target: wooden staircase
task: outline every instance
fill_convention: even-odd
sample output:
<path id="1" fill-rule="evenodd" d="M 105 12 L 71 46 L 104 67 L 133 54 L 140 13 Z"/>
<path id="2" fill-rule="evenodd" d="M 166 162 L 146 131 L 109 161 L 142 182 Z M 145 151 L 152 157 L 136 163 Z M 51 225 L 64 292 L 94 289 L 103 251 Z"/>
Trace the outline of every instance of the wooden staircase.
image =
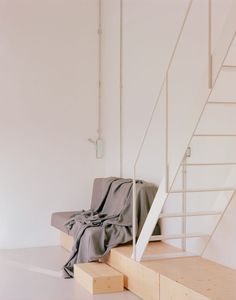
<path id="1" fill-rule="evenodd" d="M 221 74 L 227 72 L 236 72 L 236 66 L 227 64 L 227 57 L 232 45 L 236 39 L 236 1 L 232 1 L 232 5 L 221 35 L 213 52 L 211 48 L 211 0 L 209 0 L 209 41 L 208 88 L 205 83 L 201 83 L 199 94 L 195 101 L 196 106 L 190 114 L 192 118 L 188 116 L 189 122 L 188 124 L 189 128 L 184 139 L 181 143 L 176 142 L 174 148 L 178 155 L 174 157 L 170 158 L 170 140 L 169 133 L 170 119 L 169 88 L 170 84 L 169 79 L 169 73 L 190 12 L 192 8 L 193 1 L 190 1 L 182 26 L 169 62 L 163 83 L 161 89 L 142 142 L 134 165 L 133 196 L 133 252 L 132 256 L 134 260 L 139 261 L 148 257 L 144 253 L 149 241 L 159 240 L 181 240 L 183 252 L 177 255 L 183 257 L 196 255 L 201 256 L 206 249 L 211 239 L 235 195 L 236 188 L 235 179 L 231 182 L 214 186 L 196 186 L 192 187 L 187 184 L 187 174 L 190 169 L 202 168 L 203 174 L 207 172 L 207 168 L 211 167 L 236 166 L 236 154 L 233 161 L 223 161 L 219 159 L 215 161 L 205 161 L 191 162 L 191 155 L 192 145 L 197 140 L 203 140 L 203 145 L 206 140 L 218 139 L 218 147 L 223 147 L 225 143 L 225 139 L 236 139 L 236 123 L 233 111 L 236 113 L 236 99 L 225 101 L 221 99 L 211 99 L 214 89 Z M 165 138 L 166 142 L 165 147 L 165 173 L 159 187 L 148 216 L 136 243 L 136 194 L 135 190 L 136 180 L 136 166 L 138 161 L 155 111 L 158 105 L 162 91 L 165 91 L 165 108 L 166 112 L 165 125 Z M 221 201 L 225 204 L 219 209 L 212 209 L 188 210 L 187 199 L 189 195 L 194 193 L 199 194 L 204 193 L 206 194 L 219 192 L 217 196 L 219 198 L 222 192 L 229 192 L 227 201 Z M 181 218 L 182 222 L 182 228 L 181 233 L 171 233 L 166 232 L 161 235 L 156 236 L 152 236 L 153 230 L 159 219 L 163 222 L 171 218 Z M 203 217 L 203 216 L 211 218 L 209 222 L 213 221 L 212 217 L 215 216 L 214 223 L 214 228 L 208 232 L 191 232 L 187 227 L 187 223 L 190 217 Z M 164 212 L 165 205 L 170 196 L 182 194 L 182 211 L 168 212 Z M 189 239 L 199 238 L 204 244 L 201 250 L 193 253 L 188 251 L 188 245 Z M 213 111 L 214 119 L 209 125 L 207 131 L 204 131 L 202 125 L 208 116 L 209 111 Z M 220 118 L 220 125 L 228 129 L 228 131 L 223 131 L 217 124 L 217 118 Z M 182 182 L 180 188 L 176 188 L 176 181 L 180 176 Z M 227 118 L 221 118 L 221 112 L 223 109 L 227 110 Z M 176 132 L 176 136 L 181 136 L 182 132 Z M 162 257 L 158 254 L 156 254 L 156 260 Z M 173 253 L 168 256 L 173 257 L 175 253 Z M 231 124 L 231 129 L 227 124 Z M 150 259 L 154 258 L 153 254 Z"/>

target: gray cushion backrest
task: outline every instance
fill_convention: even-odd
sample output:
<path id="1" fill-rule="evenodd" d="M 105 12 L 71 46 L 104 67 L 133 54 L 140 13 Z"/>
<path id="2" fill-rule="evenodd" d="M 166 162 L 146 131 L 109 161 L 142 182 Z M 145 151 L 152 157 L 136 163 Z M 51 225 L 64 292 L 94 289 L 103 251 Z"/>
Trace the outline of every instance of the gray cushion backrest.
<path id="1" fill-rule="evenodd" d="M 91 202 L 91 206 L 90 208 L 94 210 L 97 210 L 100 205 L 100 204 L 102 200 L 103 192 L 103 186 L 105 178 L 97 178 L 94 180 L 93 187 L 92 198 Z"/>

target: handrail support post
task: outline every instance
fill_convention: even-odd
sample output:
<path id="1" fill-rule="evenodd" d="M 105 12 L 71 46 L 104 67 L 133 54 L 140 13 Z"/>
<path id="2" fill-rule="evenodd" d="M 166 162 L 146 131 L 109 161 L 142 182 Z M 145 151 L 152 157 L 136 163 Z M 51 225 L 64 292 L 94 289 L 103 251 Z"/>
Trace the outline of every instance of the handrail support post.
<path id="1" fill-rule="evenodd" d="M 169 191 L 169 165 L 168 161 L 169 153 L 169 116 L 169 71 L 167 70 L 165 79 L 166 95 L 166 101 L 165 106 L 166 114 L 165 127 L 166 131 L 165 136 L 165 167 L 166 175 L 165 173 L 166 183 L 166 193 L 170 192 Z"/>
<path id="2" fill-rule="evenodd" d="M 212 60 L 212 5 L 211 0 L 208 0 L 208 88 L 211 89 L 212 89 L 213 83 L 212 73 L 213 69 Z"/>
<path id="3" fill-rule="evenodd" d="M 133 237 L 133 249 L 132 256 L 135 261 L 136 261 L 136 243 L 137 227 L 136 229 L 137 224 L 136 220 L 137 216 L 136 209 L 136 168 L 134 168 L 133 181 L 133 198 L 132 205 L 133 203 L 132 219 L 132 223 L 133 233 L 132 231 Z"/>

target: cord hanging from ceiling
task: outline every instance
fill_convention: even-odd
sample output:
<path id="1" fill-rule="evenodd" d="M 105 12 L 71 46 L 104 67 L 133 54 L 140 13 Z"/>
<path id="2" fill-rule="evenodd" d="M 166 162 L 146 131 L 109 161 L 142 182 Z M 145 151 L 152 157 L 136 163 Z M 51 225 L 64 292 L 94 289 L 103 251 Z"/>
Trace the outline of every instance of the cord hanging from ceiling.
<path id="1" fill-rule="evenodd" d="M 95 145 L 96 151 L 96 158 L 99 159 L 103 158 L 103 143 L 101 125 L 101 97 L 102 99 L 101 91 L 102 85 L 101 81 L 102 71 L 102 0 L 98 0 L 98 32 L 97 30 L 98 36 L 98 101 L 97 105 L 98 109 L 98 113 L 97 134 L 97 139 L 95 140 L 89 138 L 88 141 Z"/>

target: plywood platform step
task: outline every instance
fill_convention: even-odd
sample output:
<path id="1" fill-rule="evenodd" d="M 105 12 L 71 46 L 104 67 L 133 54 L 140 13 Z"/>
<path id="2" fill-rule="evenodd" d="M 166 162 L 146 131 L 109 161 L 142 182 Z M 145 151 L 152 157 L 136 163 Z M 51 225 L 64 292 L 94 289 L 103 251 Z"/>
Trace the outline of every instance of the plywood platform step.
<path id="1" fill-rule="evenodd" d="M 72 249 L 74 244 L 74 240 L 72 236 L 70 236 L 67 234 L 61 231 L 60 232 L 60 245 L 66 250 L 70 252 Z"/>
<path id="2" fill-rule="evenodd" d="M 232 300 L 236 300 L 236 271 L 202 258 L 201 257 L 181 258 L 136 262 L 131 259 L 132 246 L 123 246 L 112 249 L 109 257 L 107 263 L 125 275 L 125 287 L 137 295 L 146 300 Z M 173 247 L 162 242 L 149 243 L 145 254 L 163 254 L 181 251 L 180 249 Z"/>
<path id="3" fill-rule="evenodd" d="M 106 293 L 119 292 L 123 291 L 124 287 L 124 279 L 123 274 L 114 269 L 106 264 L 96 262 L 92 263 L 74 264 L 74 279 L 91 293 L 94 294 Z"/>

